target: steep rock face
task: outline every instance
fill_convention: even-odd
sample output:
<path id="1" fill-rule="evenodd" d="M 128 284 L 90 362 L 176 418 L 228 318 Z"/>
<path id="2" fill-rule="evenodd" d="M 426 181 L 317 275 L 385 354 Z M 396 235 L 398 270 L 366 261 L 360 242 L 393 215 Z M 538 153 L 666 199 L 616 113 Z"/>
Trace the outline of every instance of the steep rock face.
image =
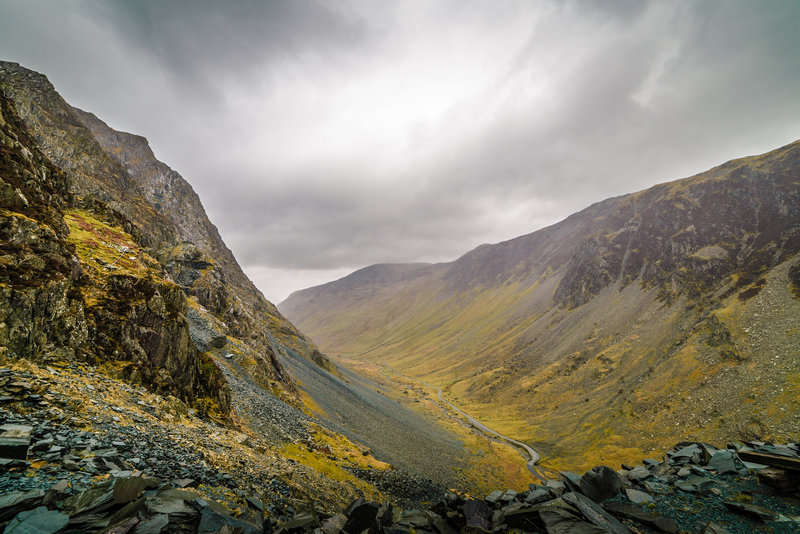
<path id="1" fill-rule="evenodd" d="M 76 116 L 93 134 L 102 147 L 134 178 L 150 205 L 173 224 L 181 240 L 180 244 L 160 250 L 159 255 L 174 279 L 203 306 L 225 322 L 233 335 L 248 339 L 256 351 L 267 354 L 272 350 L 272 345 L 264 332 L 269 331 L 279 343 L 328 369 L 333 368 L 316 346 L 283 317 L 274 305 L 267 300 L 246 276 L 221 238 L 216 227 L 210 222 L 199 198 L 190 185 L 179 174 L 156 158 L 144 137 L 114 130 L 92 114 L 72 107 Z M 287 381 L 287 377 L 279 372 L 272 377 Z"/>
<path id="2" fill-rule="evenodd" d="M 145 138 L 114 131 L 93 115 L 69 106 L 54 89 L 46 77 L 12 63 L 0 62 L 0 82 L 44 154 L 65 173 L 70 192 L 76 196 L 81 206 L 118 215 L 114 221 L 167 270 L 162 276 L 176 281 L 190 299 L 189 304 L 212 314 L 224 323 L 230 335 L 240 339 L 239 351 L 252 361 L 253 378 L 265 385 L 276 383 L 291 393 L 295 390 L 293 381 L 283 370 L 273 353 L 291 350 L 327 368 L 332 368 L 325 356 L 267 301 L 244 274 L 206 215 L 199 199 L 191 187 L 179 174 L 154 158 Z"/>
<path id="3" fill-rule="evenodd" d="M 146 246 L 154 246 L 171 240 L 171 232 L 167 220 L 149 205 L 140 201 L 143 193 L 139 185 L 126 173 L 124 168 L 107 153 L 73 113 L 72 109 L 55 90 L 44 75 L 25 69 L 17 64 L 0 61 L 0 76 L 6 96 L 14 103 L 14 107 L 43 153 L 54 165 L 65 173 L 70 191 L 82 197 L 96 198 L 122 214 L 136 227 L 148 229 L 139 236 Z"/>
<path id="4" fill-rule="evenodd" d="M 190 341 L 185 318 L 186 298 L 176 285 L 158 278 L 159 271 L 140 265 L 139 270 L 147 273 L 146 277 L 115 273 L 110 269 L 101 276 L 95 276 L 65 215 L 71 213 L 68 221 L 74 221 L 78 200 L 69 192 L 67 176 L 46 158 L 16 112 L 14 105 L 5 95 L 5 85 L 0 85 L 0 187 L 2 194 L 0 226 L 0 260 L 3 266 L 0 282 L 0 357 L 20 357 L 43 361 L 54 359 L 124 362 L 124 372 L 158 390 L 169 391 L 202 408 L 224 414 L 229 408 L 229 394 L 218 371 L 201 355 Z M 86 234 L 97 229 L 86 219 L 97 220 L 85 214 L 81 219 Z M 117 227 L 115 235 L 125 235 Z"/>
<path id="5" fill-rule="evenodd" d="M 368 268 L 336 282 L 297 292 L 279 307 L 329 353 L 387 364 L 440 385 L 470 411 L 523 439 L 538 440 L 544 453 L 588 465 L 601 457 L 625 459 L 632 442 L 653 447 L 668 446 L 672 426 L 691 429 L 697 439 L 722 440 L 757 436 L 789 439 L 797 408 L 783 405 L 787 391 L 799 396 L 800 362 L 796 361 L 799 301 L 794 297 L 800 248 L 800 141 L 763 155 L 735 160 L 693 177 L 599 202 L 551 227 L 495 245 L 483 245 L 451 263 L 432 266 L 415 277 L 361 276 Z M 700 398 L 713 416 L 701 417 L 693 406 Z"/>

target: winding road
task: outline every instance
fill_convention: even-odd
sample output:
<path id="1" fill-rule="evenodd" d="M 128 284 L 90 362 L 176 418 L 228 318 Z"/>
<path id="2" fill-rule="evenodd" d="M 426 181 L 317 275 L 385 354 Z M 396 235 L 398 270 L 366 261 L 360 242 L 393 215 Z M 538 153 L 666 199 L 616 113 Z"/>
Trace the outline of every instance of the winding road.
<path id="1" fill-rule="evenodd" d="M 382 362 L 381 364 L 384 368 L 409 381 L 418 383 L 436 390 L 439 401 L 440 401 L 462 416 L 472 425 L 484 433 L 500 439 L 524 451 L 530 458 L 526 463 L 528 470 L 542 482 L 548 481 L 539 471 L 536 466 L 541 457 L 539 453 L 527 444 L 504 435 L 490 428 L 466 413 L 457 406 L 443 397 L 442 389 L 438 386 L 433 385 L 418 379 L 415 379 L 402 374 L 386 364 Z"/>

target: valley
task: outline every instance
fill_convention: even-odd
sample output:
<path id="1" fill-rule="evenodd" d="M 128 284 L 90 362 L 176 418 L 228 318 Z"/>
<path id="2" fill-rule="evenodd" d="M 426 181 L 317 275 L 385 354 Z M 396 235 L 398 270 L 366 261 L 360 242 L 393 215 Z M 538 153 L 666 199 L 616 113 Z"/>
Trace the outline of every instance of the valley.
<path id="1" fill-rule="evenodd" d="M 666 532 L 703 529 L 718 521 L 745 533 L 759 520 L 787 533 L 799 523 L 795 474 L 800 468 L 800 141 L 761 156 L 736 160 L 693 177 L 599 202 L 553 226 L 496 245 L 483 245 L 450 263 L 373 265 L 329 284 L 296 292 L 277 308 L 262 295 L 240 267 L 187 181 L 155 157 L 146 138 L 114 130 L 94 115 L 67 104 L 44 75 L 10 62 L 0 62 L 0 525 L 5 532 L 70 533 L 204 532 L 210 534 L 412 532 L 628 532 L 648 524 Z"/>
<path id="2" fill-rule="evenodd" d="M 785 440 L 797 435 L 799 304 L 791 273 L 798 269 L 800 142 L 766 154 L 732 161 L 699 175 L 597 203 L 551 227 L 502 243 L 481 246 L 453 262 L 442 264 L 374 265 L 331 283 L 295 293 L 278 307 L 329 354 L 349 365 L 388 365 L 402 373 L 441 388 L 447 397 L 494 429 L 530 444 L 555 468 L 622 462 L 649 457 L 668 445 L 677 429 L 693 439 L 715 441 L 743 439 Z"/>
<path id="3" fill-rule="evenodd" d="M 503 435 L 493 430 L 484 424 L 467 414 L 457 406 L 444 398 L 440 387 L 432 385 L 420 380 L 419 383 L 427 387 L 435 389 L 437 400 L 435 402 L 446 412 L 450 409 L 460 416 L 464 418 L 468 426 L 476 428 L 481 432 L 491 437 L 495 437 L 512 445 L 521 449 L 523 456 L 526 456 L 526 465 L 528 470 L 541 482 L 546 482 L 547 478 L 541 474 L 536 466 L 540 459 L 539 453 L 526 444 Z M 414 381 L 411 378 L 401 374 L 387 365 L 382 364 L 382 372 L 396 374 L 401 378 L 408 381 Z"/>

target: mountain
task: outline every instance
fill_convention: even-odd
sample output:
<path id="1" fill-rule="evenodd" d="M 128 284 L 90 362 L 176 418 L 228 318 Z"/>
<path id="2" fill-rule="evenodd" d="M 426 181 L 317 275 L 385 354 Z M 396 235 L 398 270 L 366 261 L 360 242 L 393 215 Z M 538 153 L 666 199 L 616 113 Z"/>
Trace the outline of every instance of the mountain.
<path id="1" fill-rule="evenodd" d="M 91 114 L 67 105 L 43 75 L 0 61 L 0 527 L 6 532 L 293 532 L 528 531 L 592 531 L 654 525 L 667 531 L 703 529 L 713 519 L 739 532 L 756 528 L 746 514 L 792 526 L 798 487 L 790 472 L 800 460 L 798 444 L 739 443 L 719 450 L 705 443 L 679 443 L 664 459 L 618 472 L 605 466 L 522 491 L 491 491 L 501 487 L 527 488 L 532 476 L 510 442 L 433 398 L 427 383 L 394 388 L 390 366 L 369 378 L 335 366 L 257 291 L 236 263 L 188 183 L 154 157 L 145 138 L 115 131 Z M 469 307 L 462 294 L 502 285 L 505 260 L 487 262 L 478 255 L 461 272 L 448 265 L 392 265 L 367 268 L 339 283 L 337 299 L 392 302 L 400 316 L 428 306 L 431 295 Z M 775 248 L 754 234 L 745 256 L 767 247 L 773 262 L 724 298 L 754 303 L 768 295 L 770 306 L 755 311 L 772 314 L 776 280 L 798 279 L 790 247 Z M 734 346 L 738 330 L 726 327 L 731 315 L 708 315 L 706 341 L 722 358 L 755 363 L 755 358 Z M 665 476 L 664 494 L 643 507 L 656 508 L 668 517 L 654 516 L 622 498 L 641 503 L 653 475 Z M 591 287 L 577 300 L 563 300 L 564 313 L 582 309 L 612 289 Z M 779 328 L 771 346 L 796 334 L 795 315 L 766 317 Z M 357 337 L 374 336 L 393 315 L 375 315 Z M 434 291 L 401 305 L 423 283 Z M 759 473 L 743 469 L 746 459 L 765 462 Z M 656 296 L 671 306 L 683 298 L 676 284 L 675 295 Z M 695 414 L 716 417 L 718 406 L 702 406 Z M 704 489 L 713 483 L 720 486 L 710 504 Z M 444 490 L 448 486 L 487 498 L 483 500 Z M 759 365 L 757 380 L 778 380 Z M 786 204 L 779 213 L 793 219 L 796 209 Z M 713 510 L 687 516 L 686 508 Z M 797 399 L 788 385 L 785 404 Z M 795 299 L 786 292 L 787 308 L 790 313 Z M 434 334 L 445 322 L 427 327 Z"/>
<path id="2" fill-rule="evenodd" d="M 241 354 L 249 374 L 264 384 L 272 384 L 286 391 L 289 399 L 294 393 L 295 385 L 281 367 L 276 355 L 291 350 L 329 369 L 330 364 L 311 342 L 295 329 L 255 287 L 242 271 L 213 224 L 209 221 L 198 196 L 180 175 L 155 158 L 145 138 L 111 129 L 94 115 L 69 106 L 55 90 L 46 77 L 12 63 L 0 63 L 0 78 L 4 91 L 45 157 L 63 171 L 76 207 L 90 211 L 116 212 L 124 230 L 164 268 L 168 277 L 175 281 L 190 299 L 188 317 L 196 332 L 218 329 L 215 343 L 226 344 L 226 335 L 238 339 L 231 349 Z"/>
<path id="3" fill-rule="evenodd" d="M 428 265 L 372 265 L 334 282 L 295 292 L 278 308 L 331 355 L 345 363 L 386 365 L 439 386 L 468 412 L 506 434 L 534 444 L 553 466 L 589 466 L 599 461 L 623 461 L 669 446 L 676 432 L 699 440 L 786 439 L 796 435 L 800 408 L 800 265 L 800 141 L 765 154 L 734 160 L 695 176 L 599 202 L 550 227 L 498 244 L 480 246 L 451 263 Z"/>
<path id="4" fill-rule="evenodd" d="M 65 418 L 63 432 L 89 432 L 104 443 L 111 433 L 171 436 L 177 423 L 190 426 L 179 447 L 190 443 L 237 480 L 241 491 L 257 492 L 257 484 L 276 476 L 305 497 L 308 491 L 323 492 L 316 500 L 341 506 L 358 494 L 380 495 L 378 485 L 411 499 L 437 492 L 445 485 L 473 488 L 486 486 L 486 467 L 473 465 L 469 474 L 461 473 L 471 454 L 451 433 L 383 394 L 379 385 L 342 373 L 253 286 L 221 238 L 191 186 L 179 174 L 155 158 L 145 138 L 112 129 L 94 115 L 68 105 L 45 76 L 12 63 L 0 62 L 0 361 L 0 388 L 11 388 L 1 399 L 0 422 L 14 420 L 38 428 L 54 418 Z M 28 398 L 13 400 L 20 390 L 28 391 L 31 380 L 57 385 L 62 393 L 42 401 L 56 407 L 31 411 Z M 231 468 L 222 452 L 234 442 L 239 458 L 259 455 L 244 462 L 259 469 L 256 477 Z M 214 480 L 200 461 L 192 468 L 201 480 Z M 149 395 L 149 404 L 130 403 Z M 143 426 L 146 414 L 156 419 Z M 170 450 L 167 438 L 160 450 Z M 78 391 L 71 383 L 86 384 Z"/>

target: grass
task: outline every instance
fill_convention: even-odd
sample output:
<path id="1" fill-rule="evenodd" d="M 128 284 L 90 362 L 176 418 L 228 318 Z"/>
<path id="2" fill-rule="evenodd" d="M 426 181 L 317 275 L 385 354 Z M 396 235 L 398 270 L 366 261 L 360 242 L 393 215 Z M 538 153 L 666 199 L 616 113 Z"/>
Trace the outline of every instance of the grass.
<path id="1" fill-rule="evenodd" d="M 356 467 L 366 469 L 386 470 L 392 468 L 389 464 L 380 461 L 368 454 L 364 454 L 363 450 L 343 436 L 332 432 L 314 423 L 311 435 L 311 443 L 306 444 L 298 443 L 291 443 L 282 447 L 279 451 L 282 456 L 312 469 L 318 473 L 333 480 L 349 484 L 369 499 L 376 500 L 382 500 L 382 495 L 372 485 L 356 477 L 346 470 L 346 467 Z"/>
<path id="2" fill-rule="evenodd" d="M 789 413 L 795 413 L 800 373 L 774 366 L 766 360 L 768 348 L 747 346 L 745 328 L 752 327 L 754 311 L 768 290 L 792 295 L 785 278 L 784 266 L 765 276 L 762 291 L 745 301 L 734 291 L 726 297 L 705 298 L 702 306 L 687 306 L 679 300 L 667 306 L 634 284 L 622 290 L 611 288 L 586 306 L 571 311 L 533 308 L 529 315 L 521 312 L 522 303 L 548 299 L 546 281 L 527 293 L 515 284 L 481 290 L 467 296 L 422 295 L 433 290 L 426 282 L 399 290 L 392 298 L 405 302 L 377 301 L 382 313 L 391 316 L 386 324 L 375 331 L 357 331 L 333 350 L 321 340 L 337 329 L 344 338 L 348 319 L 372 313 L 358 294 L 353 297 L 358 306 L 330 316 L 321 337 L 310 331 L 320 345 L 359 371 L 376 373 L 382 361 L 404 374 L 441 386 L 447 397 L 482 422 L 504 434 L 527 442 L 543 453 L 547 466 L 578 471 L 603 463 L 614 467 L 657 455 L 683 438 L 722 443 L 747 437 L 738 428 L 784 428 Z M 513 448 L 504 460 L 473 439 L 464 443 L 480 452 L 470 469 L 475 474 L 491 465 L 513 488 L 515 475 L 505 460 L 522 465 L 520 456 Z M 771 322 L 761 319 L 758 328 L 769 338 L 791 346 L 800 328 L 790 325 L 777 332 Z M 717 347 L 707 344 L 710 329 L 702 314 L 708 310 L 731 335 L 731 341 Z M 759 374 L 782 386 L 771 391 L 763 381 L 750 385 L 744 378 Z M 419 395 L 397 381 L 393 386 L 399 398 Z M 463 429 L 450 428 L 465 439 Z M 790 435 L 769 430 L 791 441 Z M 783 313 L 788 317 L 795 317 L 788 307 Z M 766 424 L 747 423 L 750 417 Z M 755 390 L 757 399 L 746 399 Z M 328 306 L 318 303 L 323 312 Z"/>
<path id="3" fill-rule="evenodd" d="M 98 219 L 89 211 L 74 209 L 66 212 L 64 218 L 69 230 L 67 241 L 74 246 L 84 272 L 93 280 L 93 284 L 83 289 L 87 306 L 96 305 L 102 301 L 105 295 L 104 288 L 112 275 L 128 275 L 137 278 L 149 277 L 165 282 L 161 277 L 161 270 L 157 261 L 140 249 L 133 239 L 131 235 Z"/>

